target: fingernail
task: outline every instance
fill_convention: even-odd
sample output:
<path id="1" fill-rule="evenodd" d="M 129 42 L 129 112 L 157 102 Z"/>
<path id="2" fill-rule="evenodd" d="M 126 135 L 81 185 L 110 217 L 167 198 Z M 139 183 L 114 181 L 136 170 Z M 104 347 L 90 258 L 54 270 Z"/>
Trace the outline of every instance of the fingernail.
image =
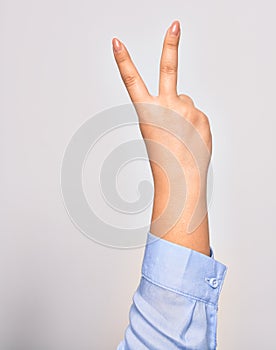
<path id="1" fill-rule="evenodd" d="M 114 52 L 118 52 L 122 50 L 122 44 L 117 38 L 113 38 L 112 43 Z"/>
<path id="2" fill-rule="evenodd" d="M 179 34 L 180 30 L 180 25 L 179 21 L 174 21 L 171 26 L 170 29 L 170 33 L 173 35 L 177 36 Z"/>

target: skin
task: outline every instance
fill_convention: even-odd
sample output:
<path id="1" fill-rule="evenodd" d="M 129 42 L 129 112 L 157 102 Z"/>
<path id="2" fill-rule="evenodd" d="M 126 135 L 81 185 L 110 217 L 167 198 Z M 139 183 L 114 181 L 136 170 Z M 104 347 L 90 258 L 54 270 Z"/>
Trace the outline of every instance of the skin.
<path id="1" fill-rule="evenodd" d="M 136 68 L 124 44 L 116 38 L 112 40 L 114 56 L 127 91 L 137 111 L 141 133 L 145 141 L 150 161 L 154 184 L 154 198 L 151 229 L 151 233 L 164 239 L 197 251 L 210 257 L 208 215 L 206 201 L 206 193 L 207 173 L 212 151 L 212 139 L 209 122 L 207 116 L 195 107 L 193 100 L 187 95 L 177 93 L 178 57 L 178 49 L 181 31 L 179 21 L 174 21 L 168 29 L 165 36 L 160 63 L 159 96 L 151 96 L 142 78 Z M 177 222 L 170 222 L 172 215 L 165 215 L 167 205 L 173 192 L 173 196 L 171 210 L 180 212 Z M 175 113 L 180 118 L 180 123 L 176 134 L 169 131 L 175 122 Z M 177 162 L 179 167 L 174 168 L 170 157 L 166 157 L 163 149 L 167 150 Z M 196 223 L 193 230 L 189 229 L 194 213 L 199 213 L 196 217 Z M 190 149 L 195 143 L 198 148 L 196 152 Z M 147 107 L 151 105 L 156 106 L 155 110 Z M 200 145 L 200 140 L 204 143 L 204 149 Z M 162 220 L 158 224 L 158 218 L 163 216 Z M 151 147 L 152 143 L 159 147 Z M 178 186 L 176 191 L 171 190 Z"/>

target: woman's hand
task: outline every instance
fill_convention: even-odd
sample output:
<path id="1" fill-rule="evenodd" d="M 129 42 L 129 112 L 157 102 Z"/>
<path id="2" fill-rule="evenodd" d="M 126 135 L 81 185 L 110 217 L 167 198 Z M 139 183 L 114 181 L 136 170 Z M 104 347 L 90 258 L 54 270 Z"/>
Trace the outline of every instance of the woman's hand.
<path id="1" fill-rule="evenodd" d="M 210 255 L 208 221 L 206 198 L 206 189 L 207 175 L 212 149 L 212 140 L 208 117 L 195 107 L 191 98 L 183 94 L 177 95 L 178 48 L 180 36 L 180 23 L 175 20 L 167 31 L 164 41 L 160 65 L 159 96 L 151 96 L 146 86 L 138 72 L 124 44 L 117 39 L 113 38 L 113 51 L 123 81 L 138 114 L 141 132 L 146 144 L 152 171 L 155 189 L 151 232 L 163 238 L 209 255 Z"/>

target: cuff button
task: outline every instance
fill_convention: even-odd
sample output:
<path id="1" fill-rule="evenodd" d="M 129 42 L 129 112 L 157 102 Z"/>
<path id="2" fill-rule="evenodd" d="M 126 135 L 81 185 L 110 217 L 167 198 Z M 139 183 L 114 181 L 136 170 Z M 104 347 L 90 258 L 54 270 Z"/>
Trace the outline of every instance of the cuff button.
<path id="1" fill-rule="evenodd" d="M 217 288 L 219 284 L 217 279 L 215 278 L 205 278 L 205 281 L 213 288 Z"/>

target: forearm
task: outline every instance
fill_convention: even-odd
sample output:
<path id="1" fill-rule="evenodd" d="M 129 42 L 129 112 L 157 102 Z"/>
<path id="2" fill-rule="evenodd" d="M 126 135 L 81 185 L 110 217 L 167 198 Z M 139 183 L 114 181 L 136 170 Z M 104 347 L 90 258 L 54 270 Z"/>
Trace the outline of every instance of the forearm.
<path id="1" fill-rule="evenodd" d="M 197 251 L 210 257 L 209 228 L 207 206 L 207 174 L 199 175 L 198 171 L 188 171 L 183 168 L 183 176 L 186 179 L 168 179 L 165 173 L 155 163 L 151 164 L 153 175 L 155 192 L 154 198 L 151 229 L 151 233 L 172 242 Z M 173 204 L 178 205 L 182 202 L 182 211 L 176 223 L 171 221 L 170 212 L 166 213 L 166 208 L 171 194 L 170 190 L 170 186 L 175 186 L 175 184 L 180 184 L 177 193 L 178 198 L 173 199 Z M 173 227 L 169 230 L 163 229 L 169 226 Z M 188 229 L 193 225 L 195 229 Z M 164 216 L 161 221 L 157 219 Z M 174 211 L 180 208 L 172 208 Z M 182 187 L 185 182 L 185 188 Z"/>

